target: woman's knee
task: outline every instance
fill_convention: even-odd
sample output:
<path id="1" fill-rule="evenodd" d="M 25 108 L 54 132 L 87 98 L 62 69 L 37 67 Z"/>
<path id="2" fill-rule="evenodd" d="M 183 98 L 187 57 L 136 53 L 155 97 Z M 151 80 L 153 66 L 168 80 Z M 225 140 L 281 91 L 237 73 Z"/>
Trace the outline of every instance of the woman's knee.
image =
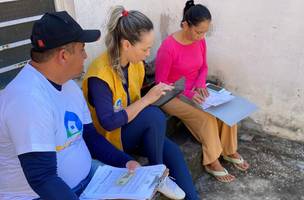
<path id="1" fill-rule="evenodd" d="M 200 124 L 201 123 L 202 125 L 206 124 L 211 125 L 216 125 L 217 127 L 217 118 L 210 114 L 202 111 L 201 113 L 200 111 L 197 117 L 197 118 Z"/>
<path id="2" fill-rule="evenodd" d="M 177 156 L 183 157 L 183 156 L 182 152 L 180 148 L 177 144 L 166 137 L 164 143 L 164 156 L 167 157 L 172 157 L 173 154 L 176 158 L 176 156 L 179 157 Z"/>
<path id="3" fill-rule="evenodd" d="M 142 110 L 140 114 L 145 118 L 146 124 L 154 125 L 159 126 L 165 126 L 166 124 L 166 119 L 164 114 L 158 107 L 154 106 L 148 106 Z"/>

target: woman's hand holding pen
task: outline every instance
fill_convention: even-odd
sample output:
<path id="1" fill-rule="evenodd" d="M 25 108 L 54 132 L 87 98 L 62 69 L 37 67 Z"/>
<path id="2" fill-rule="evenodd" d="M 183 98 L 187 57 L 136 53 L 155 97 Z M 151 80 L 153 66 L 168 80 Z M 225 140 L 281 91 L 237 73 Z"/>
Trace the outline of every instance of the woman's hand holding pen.
<path id="1" fill-rule="evenodd" d="M 174 86 L 163 83 L 160 82 L 160 83 L 156 85 L 152 88 L 149 91 L 149 92 L 142 98 L 148 102 L 148 106 L 149 105 L 153 103 L 158 100 L 161 96 L 165 95 L 167 91 L 172 91 L 170 90 L 174 89 Z"/>
<path id="2" fill-rule="evenodd" d="M 127 111 L 128 118 L 128 122 L 132 121 L 138 114 L 141 111 L 146 107 L 153 103 L 161 97 L 161 96 L 166 94 L 166 92 L 171 90 L 175 87 L 164 83 L 160 83 L 150 89 L 146 95 L 140 99 L 134 102 L 125 108 L 126 113 Z"/>
<path id="3" fill-rule="evenodd" d="M 206 88 L 196 88 L 196 92 L 197 90 L 199 94 L 203 97 L 204 97 L 205 100 L 209 95 L 208 89 Z"/>
<path id="4" fill-rule="evenodd" d="M 194 90 L 194 94 L 192 98 L 192 99 L 195 103 L 202 104 L 209 95 L 209 93 L 207 89 L 208 88 L 197 88 Z"/>

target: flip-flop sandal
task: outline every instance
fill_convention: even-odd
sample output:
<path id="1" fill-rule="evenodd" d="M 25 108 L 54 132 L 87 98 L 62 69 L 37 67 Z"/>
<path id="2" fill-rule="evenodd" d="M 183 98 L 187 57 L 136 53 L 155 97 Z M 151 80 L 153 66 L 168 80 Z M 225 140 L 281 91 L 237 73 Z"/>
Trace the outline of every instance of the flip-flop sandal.
<path id="1" fill-rule="evenodd" d="M 230 180 L 221 180 L 217 178 L 222 177 L 229 175 L 228 171 L 224 168 L 224 170 L 222 171 L 218 171 L 212 170 L 207 167 L 205 167 L 206 172 L 214 176 L 218 181 L 226 183 L 231 182 L 234 180 L 228 181 Z"/>
<path id="2" fill-rule="evenodd" d="M 247 171 L 248 169 L 249 168 L 245 169 L 243 168 L 238 165 L 242 165 L 245 161 L 242 157 L 241 155 L 240 158 L 232 158 L 228 156 L 223 156 L 223 159 L 233 164 L 234 166 L 235 167 L 241 171 Z"/>

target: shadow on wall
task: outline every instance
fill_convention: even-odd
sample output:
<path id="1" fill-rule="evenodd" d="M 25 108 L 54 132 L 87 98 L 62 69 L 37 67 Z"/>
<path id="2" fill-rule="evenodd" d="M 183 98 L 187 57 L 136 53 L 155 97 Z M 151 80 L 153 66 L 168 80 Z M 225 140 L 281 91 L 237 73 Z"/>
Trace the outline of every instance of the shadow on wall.
<path id="1" fill-rule="evenodd" d="M 168 30 L 170 22 L 170 16 L 168 14 L 162 13 L 160 17 L 160 27 L 161 41 L 162 41 L 167 37 L 169 33 Z"/>

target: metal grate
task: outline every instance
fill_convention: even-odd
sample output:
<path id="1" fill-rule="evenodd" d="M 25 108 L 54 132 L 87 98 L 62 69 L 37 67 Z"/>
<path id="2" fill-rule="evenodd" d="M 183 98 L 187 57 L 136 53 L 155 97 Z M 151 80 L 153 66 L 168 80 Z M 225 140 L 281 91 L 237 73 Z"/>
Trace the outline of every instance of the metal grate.
<path id="1" fill-rule="evenodd" d="M 0 22 L 10 21 L 13 20 L 30 17 L 38 15 L 41 15 L 47 12 L 54 11 L 55 9 L 53 0 L 19 0 L 17 1 L 9 1 L 2 3 L 0 3 L 0 9 L 1 13 L 0 18 Z"/>
<path id="2" fill-rule="evenodd" d="M 51 12 L 55 11 L 55 6 L 53 0 L 20 0 L 16 1 L 1 1 L 0 6 L 0 74 L 0 89 L 4 88 L 17 74 L 24 65 L 30 58 L 30 49 L 31 47 L 29 38 L 34 21 L 40 19 L 43 14 L 47 12 Z"/>

